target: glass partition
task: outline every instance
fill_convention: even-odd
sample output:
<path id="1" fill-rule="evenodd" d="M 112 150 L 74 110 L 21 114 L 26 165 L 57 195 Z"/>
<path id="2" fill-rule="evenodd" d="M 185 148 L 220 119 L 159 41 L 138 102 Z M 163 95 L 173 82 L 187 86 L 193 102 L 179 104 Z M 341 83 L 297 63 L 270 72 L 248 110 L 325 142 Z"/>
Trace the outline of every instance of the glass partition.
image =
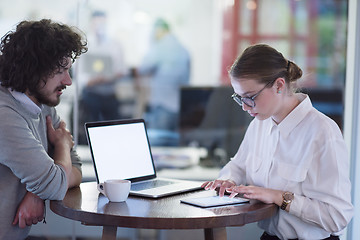
<path id="1" fill-rule="evenodd" d="M 78 27 L 87 34 L 89 43 L 89 52 L 83 55 L 73 66 L 73 86 L 66 89 L 60 104 L 57 108 L 61 116 L 68 122 L 79 144 L 87 144 L 82 126 L 85 121 L 109 120 L 116 118 L 145 118 L 149 122 L 148 126 L 155 143 L 162 145 L 180 145 L 185 142 L 179 133 L 181 90 L 185 87 L 214 87 L 229 86 L 227 69 L 244 48 L 251 44 L 262 42 L 273 46 L 301 66 L 304 71 L 302 87 L 310 93 L 319 93 L 310 89 L 321 90 L 324 95 L 335 92 L 339 95 L 336 104 L 336 117 L 338 124 L 342 128 L 343 102 L 342 97 L 345 80 L 345 65 L 347 22 L 347 0 L 278 0 L 274 1 L 262 0 L 110 0 L 103 1 L 91 0 L 65 0 L 60 2 L 41 0 L 1 0 L 0 5 L 0 32 L 2 36 L 23 19 L 51 18 Z M 318 106 L 321 111 L 331 111 L 331 100 L 321 97 Z M 158 42 L 161 37 L 170 33 L 171 37 L 162 45 Z M 156 74 L 160 74 L 159 79 L 155 79 Z M 158 141 L 162 136 L 166 141 Z M 155 27 L 162 27 L 161 31 Z"/>

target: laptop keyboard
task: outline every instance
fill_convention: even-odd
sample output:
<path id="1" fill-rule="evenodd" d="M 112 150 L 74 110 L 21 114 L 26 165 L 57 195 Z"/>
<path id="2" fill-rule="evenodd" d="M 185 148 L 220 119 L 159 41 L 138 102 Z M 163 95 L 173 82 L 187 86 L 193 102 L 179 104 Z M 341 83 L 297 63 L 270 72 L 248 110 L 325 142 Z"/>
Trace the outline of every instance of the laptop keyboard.
<path id="1" fill-rule="evenodd" d="M 131 190 L 135 191 L 139 191 L 152 188 L 160 187 L 172 184 L 174 184 L 175 183 L 171 181 L 161 180 L 151 180 L 153 181 L 148 181 L 140 183 L 132 184 L 131 186 Z"/>

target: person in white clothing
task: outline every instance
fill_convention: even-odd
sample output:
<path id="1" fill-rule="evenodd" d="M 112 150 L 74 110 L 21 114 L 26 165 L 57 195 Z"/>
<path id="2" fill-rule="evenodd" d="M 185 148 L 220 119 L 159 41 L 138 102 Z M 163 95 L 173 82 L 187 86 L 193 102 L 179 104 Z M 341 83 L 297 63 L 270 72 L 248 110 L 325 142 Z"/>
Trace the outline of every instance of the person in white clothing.
<path id="1" fill-rule="evenodd" d="M 349 161 L 347 149 L 341 132 L 337 124 L 331 119 L 314 108 L 308 95 L 296 92 L 296 81 L 302 77 L 302 70 L 293 62 L 284 58 L 282 54 L 270 46 L 263 44 L 257 44 L 247 48 L 235 62 L 229 71 L 232 86 L 235 93 L 231 96 L 238 104 L 254 118 L 250 124 L 238 151 L 228 164 L 220 172 L 220 176 L 217 180 L 205 182 L 202 187 L 208 190 L 217 190 L 221 197 L 228 193 L 232 197 L 239 195 L 246 198 L 259 200 L 266 203 L 279 205 L 279 210 L 270 218 L 260 221 L 258 225 L 265 231 L 260 239 L 338 239 L 344 229 L 350 221 L 353 215 L 353 206 L 351 202 L 351 183 L 348 176 L 349 168 Z"/>

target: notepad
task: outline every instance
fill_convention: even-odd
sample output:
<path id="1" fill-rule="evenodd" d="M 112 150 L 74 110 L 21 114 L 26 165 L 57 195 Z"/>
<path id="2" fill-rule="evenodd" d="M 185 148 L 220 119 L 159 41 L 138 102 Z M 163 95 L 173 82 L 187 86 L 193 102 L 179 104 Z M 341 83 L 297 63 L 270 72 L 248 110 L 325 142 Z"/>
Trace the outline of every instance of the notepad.
<path id="1" fill-rule="evenodd" d="M 238 197 L 230 198 L 227 196 L 222 197 L 216 196 L 210 196 L 210 197 L 190 198 L 179 200 L 183 203 L 184 203 L 204 208 L 215 207 L 230 205 L 240 204 L 249 203 L 249 199 L 242 198 Z"/>

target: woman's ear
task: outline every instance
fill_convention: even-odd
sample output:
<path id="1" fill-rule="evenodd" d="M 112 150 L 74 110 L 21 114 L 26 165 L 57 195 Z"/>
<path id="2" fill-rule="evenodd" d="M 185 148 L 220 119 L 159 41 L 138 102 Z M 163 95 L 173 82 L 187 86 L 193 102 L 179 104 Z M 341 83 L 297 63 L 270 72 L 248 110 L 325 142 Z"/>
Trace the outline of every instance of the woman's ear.
<path id="1" fill-rule="evenodd" d="M 277 93 L 280 93 L 284 91 L 286 87 L 286 82 L 284 78 L 277 78 L 275 81 L 274 85 L 276 88 Z"/>

